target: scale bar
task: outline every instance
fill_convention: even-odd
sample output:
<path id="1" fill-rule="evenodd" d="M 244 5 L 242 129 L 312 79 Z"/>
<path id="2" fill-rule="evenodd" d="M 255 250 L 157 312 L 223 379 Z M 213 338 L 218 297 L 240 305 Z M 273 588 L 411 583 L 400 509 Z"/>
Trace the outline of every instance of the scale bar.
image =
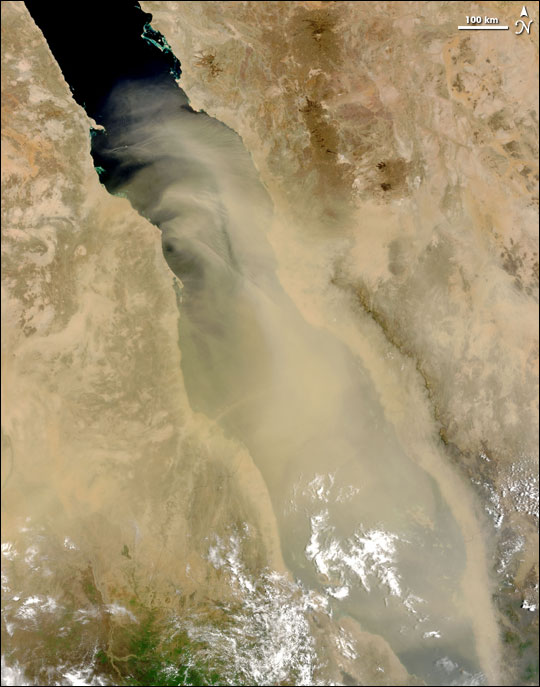
<path id="1" fill-rule="evenodd" d="M 508 30 L 510 26 L 494 25 L 490 25 L 486 26 L 458 26 L 458 30 Z"/>

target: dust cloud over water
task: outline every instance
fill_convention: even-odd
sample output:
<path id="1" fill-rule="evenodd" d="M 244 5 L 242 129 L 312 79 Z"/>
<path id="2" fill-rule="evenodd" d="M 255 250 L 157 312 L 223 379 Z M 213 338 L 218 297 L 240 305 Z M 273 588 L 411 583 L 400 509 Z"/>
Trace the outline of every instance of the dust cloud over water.
<path id="1" fill-rule="evenodd" d="M 94 159 L 107 169 L 106 185 L 111 192 L 126 195 L 134 207 L 161 229 L 164 258 L 183 286 L 179 290 L 181 364 L 190 404 L 246 447 L 266 481 L 279 527 L 282 553 L 290 572 L 305 588 L 324 596 L 334 617 L 354 619 L 364 631 L 384 637 L 408 671 L 430 684 L 482 684 L 495 679 L 496 640 L 490 633 L 493 621 L 481 554 L 473 561 L 464 523 L 475 521 L 466 497 L 461 505 L 460 481 L 437 483 L 437 458 L 428 472 L 402 444 L 382 405 L 372 376 L 378 374 L 327 329 L 307 323 L 277 278 L 277 263 L 267 237 L 274 210 L 240 138 L 225 126 L 203 114 L 191 112 L 183 95 L 140 80 L 113 90 L 107 105 L 107 132 L 93 136 Z M 218 546 L 213 553 L 217 565 L 233 566 Z"/>

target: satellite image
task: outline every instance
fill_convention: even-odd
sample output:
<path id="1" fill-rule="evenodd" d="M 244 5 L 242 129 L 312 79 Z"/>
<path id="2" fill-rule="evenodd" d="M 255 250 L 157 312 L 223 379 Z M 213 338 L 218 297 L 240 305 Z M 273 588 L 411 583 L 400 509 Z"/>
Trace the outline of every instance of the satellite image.
<path id="1" fill-rule="evenodd" d="M 2 2 L 2 685 L 538 685 L 538 276 L 538 2 L 154 1 L 7 1 Z"/>

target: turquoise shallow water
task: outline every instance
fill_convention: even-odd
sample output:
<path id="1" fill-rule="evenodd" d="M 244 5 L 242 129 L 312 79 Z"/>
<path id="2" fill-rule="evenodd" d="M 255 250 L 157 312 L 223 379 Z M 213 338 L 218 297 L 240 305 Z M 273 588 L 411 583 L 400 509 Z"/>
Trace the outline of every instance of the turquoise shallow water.
<path id="1" fill-rule="evenodd" d="M 97 171 L 111 193 L 128 198 L 134 207 L 162 230 L 164 259 L 183 284 L 178 293 L 180 316 L 179 339 L 184 377 L 191 407 L 211 419 L 248 450 L 265 479 L 278 523 L 283 557 L 298 587 L 266 578 L 262 594 L 242 567 L 237 539 L 209 543 L 211 560 L 227 573 L 246 603 L 232 652 L 258 675 L 259 684 L 281 673 L 262 670 L 280 655 L 280 643 L 302 647 L 297 675 L 312 676 L 309 614 L 312 592 L 323 598 L 334 618 L 353 617 L 364 631 L 383 636 L 410 672 L 431 684 L 479 684 L 483 683 L 471 618 L 461 586 L 466 560 L 463 534 L 435 479 L 426 473 L 400 442 L 386 416 L 365 361 L 354 355 L 327 329 L 308 325 L 276 276 L 277 262 L 267 238 L 274 208 L 239 137 L 217 120 L 190 111 L 187 100 L 170 75 L 170 59 L 148 63 L 130 58 L 131 43 L 117 42 L 120 70 L 99 82 L 94 75 L 66 69 L 65 73 L 88 112 L 107 128 L 92 134 L 92 150 Z M 72 54 L 84 55 L 84 44 L 73 45 L 59 36 L 67 52 L 57 57 L 63 69 Z M 245 636 L 257 647 L 272 646 L 272 653 L 246 651 Z M 99 88 L 91 97 L 82 97 L 84 80 Z M 231 637 L 221 636 L 223 651 L 231 651 Z M 282 661 L 295 661 L 292 650 Z"/>
<path id="2" fill-rule="evenodd" d="M 109 136 L 107 154 L 114 160 L 111 188 L 126 195 L 138 210 L 161 227 L 165 259 L 181 281 L 179 339 L 186 387 L 193 408 L 208 415 L 247 447 L 268 485 L 279 525 L 284 558 L 293 575 L 309 588 L 327 596 L 336 616 L 353 616 L 365 630 L 384 636 L 409 670 L 433 685 L 480 673 L 471 622 L 462 597 L 461 579 L 465 564 L 464 538 L 434 479 L 421 469 L 403 449 L 386 417 L 366 367 L 329 333 L 308 324 L 283 290 L 275 274 L 275 259 L 266 236 L 273 209 L 239 137 L 218 122 L 173 106 L 174 98 L 140 84 L 125 84 L 110 97 L 109 110 L 119 116 L 129 102 L 131 126 Z"/>

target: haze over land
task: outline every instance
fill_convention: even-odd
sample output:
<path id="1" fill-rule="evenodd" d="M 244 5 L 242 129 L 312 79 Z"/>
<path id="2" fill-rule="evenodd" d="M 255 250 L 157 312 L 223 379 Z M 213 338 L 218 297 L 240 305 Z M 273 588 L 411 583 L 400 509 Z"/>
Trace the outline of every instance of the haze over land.
<path id="1" fill-rule="evenodd" d="M 22 3 L 2 3 L 4 46 L 4 399 L 3 522 L 5 667 L 7 678 L 33 684 L 115 684 L 115 680 L 194 681 L 196 676 L 236 684 L 534 684 L 531 643 L 537 634 L 537 500 L 537 102 L 538 35 L 459 35 L 464 3 L 140 3 L 182 64 L 180 83 L 198 114 L 178 106 L 183 97 L 147 82 L 126 82 L 109 94 L 109 137 L 94 134 L 92 149 L 108 159 L 107 193 L 93 167 L 87 134 L 92 122 L 74 101 L 46 43 Z M 486 3 L 510 26 L 519 15 L 516 3 Z M 140 654 L 139 631 L 157 637 L 147 654 Z"/>

